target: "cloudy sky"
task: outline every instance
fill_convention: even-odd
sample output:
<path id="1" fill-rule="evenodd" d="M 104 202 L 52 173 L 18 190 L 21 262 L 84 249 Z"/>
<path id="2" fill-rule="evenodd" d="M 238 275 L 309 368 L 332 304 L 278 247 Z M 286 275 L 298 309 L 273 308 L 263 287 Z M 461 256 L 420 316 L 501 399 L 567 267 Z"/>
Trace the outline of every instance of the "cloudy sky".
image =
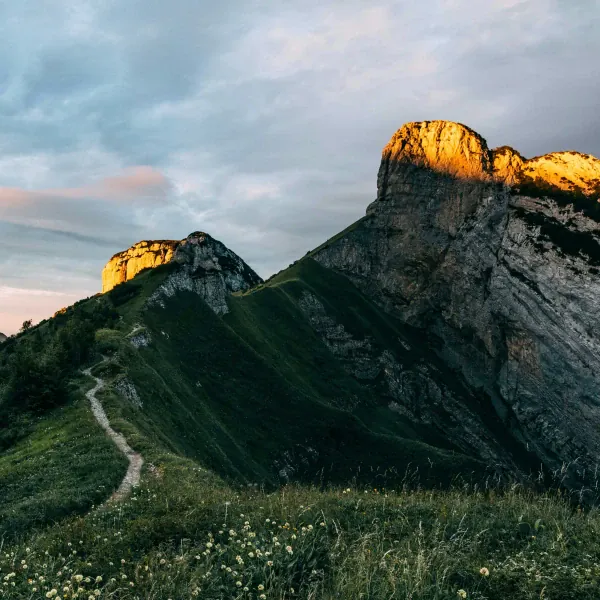
<path id="1" fill-rule="evenodd" d="M 0 331 L 13 334 L 27 317 L 36 321 L 100 289 L 102 267 L 111 255 L 142 239 L 180 239 L 195 230 L 205 230 L 238 253 L 265 278 L 360 217 L 376 193 L 376 176 L 381 150 L 396 129 L 408 121 L 435 119 L 459 120 L 481 133 L 491 146 L 510 144 L 527 156 L 574 148 L 600 157 L 600 0 L 395 0 L 218 0 L 22 0 L 0 3 Z"/>

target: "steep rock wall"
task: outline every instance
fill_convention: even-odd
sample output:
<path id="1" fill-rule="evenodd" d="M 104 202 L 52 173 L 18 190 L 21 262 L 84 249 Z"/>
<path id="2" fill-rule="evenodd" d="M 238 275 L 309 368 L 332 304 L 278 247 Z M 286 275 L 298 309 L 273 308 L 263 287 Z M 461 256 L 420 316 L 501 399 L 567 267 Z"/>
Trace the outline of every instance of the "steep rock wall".
<path id="1" fill-rule="evenodd" d="M 102 273 L 102 292 L 108 292 L 116 286 L 131 279 L 145 268 L 153 268 L 171 261 L 177 248 L 181 242 L 173 240 L 161 240 L 159 241 L 141 241 L 124 251 L 114 255 L 105 266 Z"/>
<path id="2" fill-rule="evenodd" d="M 149 305 L 156 304 L 165 307 L 164 300 L 181 290 L 191 291 L 200 295 L 216 314 L 224 314 L 228 312 L 226 297 L 232 293 L 246 290 L 263 281 L 240 257 L 220 242 L 204 232 L 194 232 L 179 243 L 172 258 L 180 267 L 172 272 L 148 300 Z"/>
<path id="3" fill-rule="evenodd" d="M 600 334 L 595 323 L 600 304 L 600 223 L 569 206 L 559 205 L 551 199 L 521 196 L 509 185 L 520 177 L 520 157 L 512 148 L 493 155 L 482 138 L 464 126 L 442 122 L 406 125 L 385 148 L 378 178 L 378 198 L 367 208 L 367 217 L 348 233 L 318 250 L 313 257 L 323 265 L 343 273 L 390 313 L 423 330 L 424 336 L 441 341 L 437 353 L 448 365 L 460 371 L 474 389 L 483 390 L 515 440 L 534 453 L 546 469 L 560 473 L 570 486 L 584 485 L 596 468 L 600 449 Z M 550 178 L 545 160 L 532 163 L 540 177 Z M 592 186 L 596 170 L 587 175 L 572 175 L 580 184 Z M 446 149 L 429 148 L 434 143 L 445 143 Z"/>

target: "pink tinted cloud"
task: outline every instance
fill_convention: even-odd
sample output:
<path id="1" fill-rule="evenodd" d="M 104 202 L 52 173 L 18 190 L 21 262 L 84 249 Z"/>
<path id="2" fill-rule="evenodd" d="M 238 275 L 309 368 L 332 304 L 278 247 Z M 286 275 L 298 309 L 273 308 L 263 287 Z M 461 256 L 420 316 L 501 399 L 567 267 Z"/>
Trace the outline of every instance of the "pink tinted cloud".
<path id="1" fill-rule="evenodd" d="M 100 191 L 106 192 L 108 195 L 112 195 L 116 198 L 127 197 L 136 197 L 142 191 L 152 189 L 167 192 L 170 186 L 168 179 L 160 172 L 148 166 L 139 166 L 131 169 L 125 174 L 103 180 L 100 186 Z"/>
<path id="2" fill-rule="evenodd" d="M 0 209 L 12 206 L 19 206 L 43 201 L 47 199 L 79 199 L 83 200 L 90 197 L 118 202 L 126 202 L 138 199 L 165 199 L 171 188 L 171 183 L 161 172 L 149 166 L 136 166 L 125 170 L 120 174 L 113 177 L 106 178 L 86 186 L 69 188 L 51 188 L 36 190 L 27 190 L 19 188 L 0 187 Z"/>

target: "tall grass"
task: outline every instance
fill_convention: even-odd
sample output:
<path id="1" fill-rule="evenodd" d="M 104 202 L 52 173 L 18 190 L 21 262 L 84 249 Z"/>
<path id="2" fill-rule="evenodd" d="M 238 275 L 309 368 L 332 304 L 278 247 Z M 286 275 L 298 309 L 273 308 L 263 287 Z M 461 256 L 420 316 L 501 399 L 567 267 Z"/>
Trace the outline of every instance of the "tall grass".
<path id="1" fill-rule="evenodd" d="M 33 599 L 57 596 L 65 598 L 166 599 L 200 598 L 213 599 L 320 599 L 347 598 L 437 600 L 462 597 L 493 600 L 541 598 L 546 600 L 597 599 L 600 582 L 600 515 L 597 509 L 576 509 L 557 493 L 538 494 L 515 485 L 504 489 L 477 490 L 467 486 L 446 491 L 427 491 L 415 489 L 317 488 L 291 484 L 272 493 L 254 486 L 232 489 L 207 471 L 173 455 L 156 456 L 140 487 L 124 504 L 95 507 L 88 515 L 68 520 L 0 549 L 0 598 Z"/>

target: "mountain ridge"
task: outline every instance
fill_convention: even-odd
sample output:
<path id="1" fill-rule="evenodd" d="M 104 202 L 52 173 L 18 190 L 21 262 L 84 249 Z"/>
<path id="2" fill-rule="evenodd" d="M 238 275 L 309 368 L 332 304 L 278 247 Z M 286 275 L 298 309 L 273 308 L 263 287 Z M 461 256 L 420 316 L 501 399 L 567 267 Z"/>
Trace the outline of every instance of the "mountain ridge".
<path id="1" fill-rule="evenodd" d="M 561 346 L 558 320 L 553 323 L 555 342 L 542 341 L 541 328 L 530 332 L 529 318 L 539 320 L 565 302 L 571 276 L 559 276 L 561 292 L 550 299 L 546 291 L 553 273 L 588 273 L 583 282 L 585 303 L 596 283 L 596 264 L 600 264 L 600 231 L 596 222 L 584 213 L 595 208 L 594 196 L 585 194 L 596 186 L 596 174 L 600 175 L 600 160 L 575 152 L 554 152 L 528 160 L 508 145 L 489 150 L 485 139 L 466 125 L 444 121 L 405 123 L 383 149 L 376 200 L 367 207 L 366 216 L 298 261 L 312 260 L 349 278 L 363 293 L 391 315 L 429 335 L 428 347 L 451 369 L 458 369 L 476 395 L 483 390 L 473 409 L 467 392 L 455 397 L 427 372 L 413 371 L 395 357 L 372 354 L 367 343 L 351 339 L 331 320 L 322 301 L 307 288 L 300 299 L 300 309 L 320 338 L 352 377 L 365 382 L 383 380 L 379 393 L 388 400 L 388 409 L 406 417 L 415 427 L 434 422 L 437 429 L 460 441 L 459 450 L 469 456 L 484 458 L 516 474 L 521 458 L 529 465 L 535 455 L 548 470 L 557 472 L 565 464 L 586 463 L 569 471 L 570 486 L 582 485 L 600 439 L 594 428 L 599 416 L 588 399 L 583 401 L 586 419 L 559 407 L 566 390 L 559 386 L 556 375 L 568 376 L 554 359 L 543 368 L 540 352 L 558 357 L 586 372 L 586 361 Z M 278 286 L 278 274 L 265 283 L 257 281 L 239 290 L 252 294 L 266 286 Z M 545 410 L 530 398 L 549 393 L 554 397 L 554 409 Z M 572 376 L 572 389 L 586 396 L 583 372 Z M 217 314 L 227 314 L 229 301 L 220 298 Z M 572 311 L 569 323 L 577 331 L 577 311 Z M 529 305 L 524 309 L 518 296 L 526 292 Z M 530 271 L 533 267 L 547 271 L 540 279 Z M 558 203 L 547 195 L 555 190 L 562 194 Z M 577 211 L 578 203 L 588 203 L 583 212 Z M 572 176 L 564 177 L 565 168 L 571 168 Z M 412 377 L 411 385 L 397 383 Z M 499 431 L 503 427 L 511 433 L 507 436 Z"/>
<path id="2" fill-rule="evenodd" d="M 35 499 L 23 503 L 32 465 L 22 461 L 1 471 L 14 450 L 25 456 L 32 440 L 44 435 L 38 419 L 61 423 L 84 414 L 90 383 L 81 373 L 86 370 L 105 383 L 98 398 L 115 428 L 152 468 L 153 456 L 164 452 L 192 461 L 231 483 L 258 482 L 268 488 L 297 481 L 339 484 L 351 480 L 379 488 L 408 480 L 427 487 L 450 486 L 455 481 L 515 481 L 529 485 L 562 485 L 579 502 L 594 502 L 594 459 L 599 448 L 599 412 L 596 406 L 598 341 L 594 332 L 600 260 L 600 223 L 588 214 L 595 203 L 575 191 L 551 198 L 542 187 L 533 195 L 488 175 L 495 165 L 482 154 L 486 141 L 461 126 L 450 126 L 442 135 L 459 135 L 447 149 L 430 148 L 431 132 L 428 125 L 409 128 L 426 134 L 423 141 L 398 136 L 382 157 L 376 200 L 367 207 L 365 216 L 264 283 L 238 255 L 207 234 L 196 231 L 182 241 L 164 241 L 165 256 L 150 240 L 132 248 L 135 260 L 148 248 L 152 269 L 134 261 L 128 280 L 128 251 L 116 254 L 119 283 L 106 292 L 81 301 L 4 343 L 0 352 L 0 477 L 10 477 L 10 499 L 0 502 L 0 517 L 16 531 L 38 516 L 84 509 L 106 494 L 86 480 L 85 497 L 59 499 L 51 514 Z M 102 450 L 111 458 L 102 474 L 108 488 L 123 478 L 110 470 L 123 463 L 110 444 Z M 47 467 L 36 475 L 52 496 L 60 477 Z M 517 168 L 520 154 L 501 147 L 494 156 L 507 158 L 503 164 Z M 485 165 L 486 177 L 477 177 L 471 165 Z M 88 434 L 72 442 L 82 449 Z"/>

